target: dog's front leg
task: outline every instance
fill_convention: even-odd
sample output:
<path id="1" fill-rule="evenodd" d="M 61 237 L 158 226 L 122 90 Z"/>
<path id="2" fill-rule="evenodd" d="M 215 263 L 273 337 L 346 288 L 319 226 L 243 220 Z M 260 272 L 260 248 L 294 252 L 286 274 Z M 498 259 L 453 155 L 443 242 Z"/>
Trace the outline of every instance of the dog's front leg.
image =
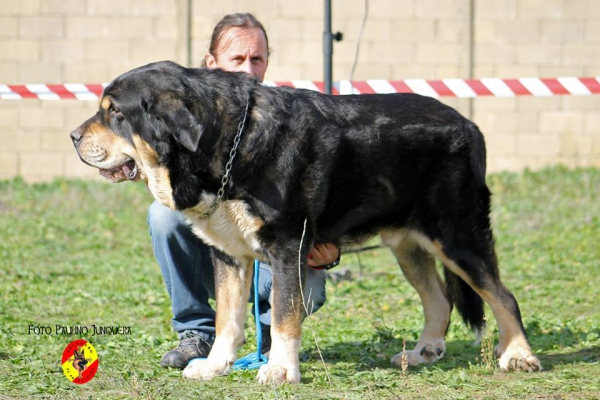
<path id="1" fill-rule="evenodd" d="M 237 351 L 245 342 L 244 324 L 247 314 L 247 306 L 252 278 L 252 260 L 245 260 L 239 263 L 220 252 L 213 251 L 213 260 L 215 273 L 216 321 L 216 337 L 212 348 L 206 360 L 198 360 L 187 366 L 183 372 L 183 378 L 202 380 L 208 380 L 218 376 L 227 375 L 237 358 Z"/>
<path id="2" fill-rule="evenodd" d="M 304 286 L 305 277 L 306 257 L 302 258 L 302 265 L 299 272 L 297 254 L 286 257 L 284 261 L 275 260 L 271 261 L 273 279 L 272 286 L 272 316 L 271 335 L 272 343 L 270 353 L 270 358 L 267 364 L 261 367 L 257 376 L 258 381 L 263 384 L 272 383 L 276 384 L 291 383 L 300 383 L 299 359 L 298 355 L 301 343 L 301 324 L 304 313 L 302 297 L 301 282 Z"/>

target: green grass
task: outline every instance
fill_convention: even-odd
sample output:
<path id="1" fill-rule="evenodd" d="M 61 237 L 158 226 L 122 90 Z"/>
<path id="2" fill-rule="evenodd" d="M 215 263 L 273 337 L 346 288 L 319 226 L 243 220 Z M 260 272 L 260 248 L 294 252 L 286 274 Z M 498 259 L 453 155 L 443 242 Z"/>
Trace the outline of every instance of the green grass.
<path id="1" fill-rule="evenodd" d="M 16 397 L 65 398 L 219 398 L 377 399 L 381 398 L 492 399 L 539 398 L 567 399 L 598 398 L 600 391 L 600 169 L 572 170 L 554 168 L 541 171 L 488 176 L 488 182 L 494 194 L 493 220 L 503 280 L 518 298 L 531 344 L 546 370 L 538 374 L 501 373 L 472 342 L 474 338 L 455 313 L 447 337 L 447 355 L 436 364 L 409 368 L 406 374 L 390 366 L 389 359 L 402 349 L 403 339 L 408 349 L 413 347 L 423 325 L 420 300 L 401 274 L 390 253 L 384 249 L 344 255 L 341 268 L 350 268 L 355 280 L 328 285 L 326 306 L 306 321 L 301 356 L 302 385 L 262 386 L 255 381 L 255 372 L 238 372 L 210 382 L 183 381 L 180 371 L 164 370 L 157 365 L 163 353 L 177 344 L 170 325 L 170 304 L 151 249 L 146 222 L 146 209 L 152 200 L 143 185 L 58 180 L 50 184 L 28 185 L 19 180 L 0 183 L 0 399 Z M 131 336 L 86 336 L 99 352 L 100 368 L 95 378 L 86 385 L 71 384 L 62 373 L 60 359 L 64 347 L 79 335 L 55 335 L 55 325 L 130 325 Z M 240 352 L 241 356 L 255 349 L 253 321 L 248 318 L 248 343 Z M 51 335 L 28 334 L 29 325 L 52 327 Z M 492 344 L 484 340 L 484 350 Z"/>

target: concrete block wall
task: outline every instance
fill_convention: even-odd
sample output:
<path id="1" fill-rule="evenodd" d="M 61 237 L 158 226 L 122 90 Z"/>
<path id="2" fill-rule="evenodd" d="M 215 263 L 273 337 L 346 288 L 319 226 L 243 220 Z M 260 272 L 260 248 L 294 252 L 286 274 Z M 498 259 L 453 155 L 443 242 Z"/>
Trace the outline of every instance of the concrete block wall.
<path id="1" fill-rule="evenodd" d="M 185 63 L 185 12 L 186 0 L 0 0 L 0 83 L 7 84 L 42 83 L 103 83 L 130 69 L 156 60 L 171 59 L 181 63 Z M 0 180 L 20 176 L 31 182 L 50 180 L 57 176 L 96 178 L 98 173 L 79 161 L 69 140 L 69 132 L 94 113 L 97 106 L 96 102 L 68 100 L 55 101 L 23 100 L 9 101 L 0 99 Z"/>
<path id="2" fill-rule="evenodd" d="M 0 0 L 0 84 L 38 83 L 103 83 L 132 68 L 154 61 L 166 59 L 197 67 L 206 52 L 213 27 L 224 14 L 241 11 L 253 12 L 267 27 L 272 53 L 266 79 L 286 81 L 297 79 L 323 80 L 322 42 L 323 22 L 323 1 L 244 0 L 16 0 Z M 370 0 L 354 76 L 355 80 L 373 79 L 442 78 L 600 76 L 600 2 L 589 0 Z M 487 137 L 489 171 L 516 170 L 559 164 L 571 166 L 600 166 L 600 96 L 577 97 L 441 99 L 474 119 Z M 67 133 L 94 113 L 97 103 L 80 101 L 0 100 L 0 180 L 22 175 L 28 181 L 46 181 L 58 176 L 97 178 L 97 172 L 81 163 L 74 153 Z M 334 45 L 334 80 L 350 79 L 365 9 L 365 0 L 333 0 L 333 30 L 344 32 L 344 40 Z"/>
<path id="3" fill-rule="evenodd" d="M 600 2 L 584 0 L 489 0 L 475 2 L 473 67 L 474 77 L 519 77 L 600 76 Z M 538 169 L 548 165 L 561 164 L 571 167 L 600 166 L 600 126 L 596 124 L 600 109 L 600 96 L 575 97 L 571 96 L 551 97 L 518 97 L 510 99 L 490 98 L 473 100 L 473 118 L 486 135 L 489 169 L 493 171 L 504 170 Z"/>

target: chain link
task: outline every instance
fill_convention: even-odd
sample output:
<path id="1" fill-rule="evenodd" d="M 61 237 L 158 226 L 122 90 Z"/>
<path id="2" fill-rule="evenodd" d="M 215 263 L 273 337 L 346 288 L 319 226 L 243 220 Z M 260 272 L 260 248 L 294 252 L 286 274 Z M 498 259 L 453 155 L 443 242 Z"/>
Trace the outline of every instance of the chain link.
<path id="1" fill-rule="evenodd" d="M 230 178 L 233 162 L 236 155 L 247 116 L 249 107 L 249 97 L 248 95 L 243 118 L 238 125 L 238 131 L 234 139 L 233 145 L 229 154 L 229 159 L 225 167 L 225 172 L 221 180 L 221 186 L 217 193 L 217 197 L 207 212 L 199 215 L 200 219 L 209 219 L 218 207 L 224 195 L 226 186 L 228 185 Z"/>

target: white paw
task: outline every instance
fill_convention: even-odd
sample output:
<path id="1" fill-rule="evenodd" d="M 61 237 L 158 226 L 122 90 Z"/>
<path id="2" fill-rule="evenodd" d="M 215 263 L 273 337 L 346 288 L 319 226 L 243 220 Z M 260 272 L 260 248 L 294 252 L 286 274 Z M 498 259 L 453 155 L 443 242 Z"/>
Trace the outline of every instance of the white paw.
<path id="1" fill-rule="evenodd" d="M 433 343 L 429 343 L 425 345 L 417 345 L 414 350 L 408 350 L 405 352 L 408 365 L 413 366 L 423 363 L 431 363 L 436 361 L 444 355 L 445 351 L 445 345 L 443 341 Z M 397 354 L 391 359 L 391 363 L 396 366 L 402 367 L 402 358 L 403 352 Z"/>
<path id="2" fill-rule="evenodd" d="M 183 371 L 183 378 L 195 380 L 210 380 L 218 376 L 228 375 L 231 370 L 230 366 L 226 365 L 220 365 L 210 361 L 207 359 L 205 360 L 196 360 L 187 366 Z"/>
<path id="3" fill-rule="evenodd" d="M 509 347 L 499 358 L 499 365 L 502 371 L 514 371 L 535 372 L 543 370 L 541 364 L 537 357 L 529 350 L 520 347 L 512 348 Z"/>
<path id="4" fill-rule="evenodd" d="M 265 384 L 299 383 L 301 378 L 299 366 L 290 366 L 278 365 L 270 361 L 261 367 L 257 375 L 257 379 L 260 383 Z"/>

